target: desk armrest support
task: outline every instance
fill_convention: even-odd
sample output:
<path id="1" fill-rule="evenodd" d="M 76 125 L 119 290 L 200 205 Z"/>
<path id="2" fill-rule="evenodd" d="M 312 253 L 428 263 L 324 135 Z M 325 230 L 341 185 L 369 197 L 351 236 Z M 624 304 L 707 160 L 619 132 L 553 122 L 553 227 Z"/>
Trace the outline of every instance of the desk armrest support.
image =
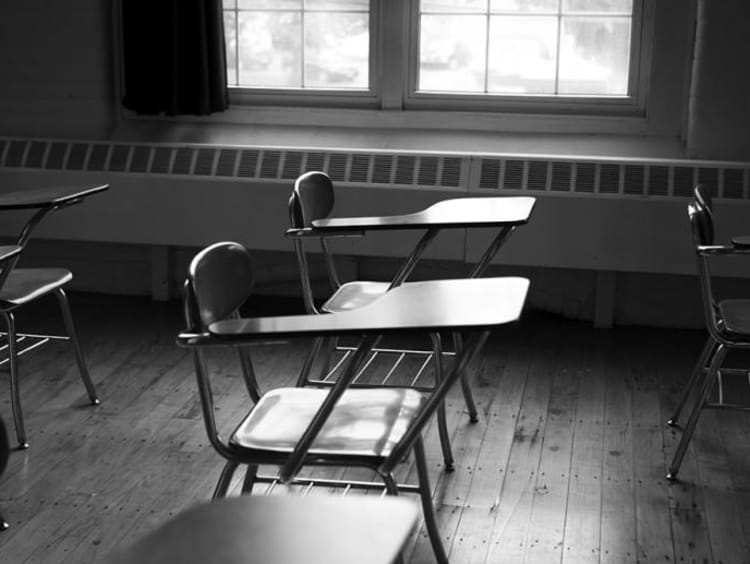
<path id="1" fill-rule="evenodd" d="M 743 255 L 750 255 L 750 247 L 727 245 L 704 245 L 696 247 L 698 254 L 706 256 L 720 256 Z"/>
<path id="2" fill-rule="evenodd" d="M 227 346 L 228 342 L 224 342 L 207 332 L 202 332 L 186 329 L 178 334 L 176 341 L 177 345 L 183 348 L 187 348 L 191 349 L 208 346 Z"/>
<path id="3" fill-rule="evenodd" d="M 294 228 L 286 230 L 285 237 L 290 238 L 309 238 L 307 237 L 322 238 L 363 237 L 365 235 L 364 231 L 336 230 L 327 230 L 324 232 L 310 228 L 305 228 L 297 229 Z"/>
<path id="4" fill-rule="evenodd" d="M 286 463 L 280 471 L 279 477 L 283 483 L 287 483 L 293 479 L 303 464 L 309 449 L 333 410 L 336 403 L 354 378 L 366 357 L 379 339 L 378 335 L 369 335 L 362 339 L 359 346 L 350 360 L 344 373 L 331 388 L 328 394 L 292 452 Z"/>

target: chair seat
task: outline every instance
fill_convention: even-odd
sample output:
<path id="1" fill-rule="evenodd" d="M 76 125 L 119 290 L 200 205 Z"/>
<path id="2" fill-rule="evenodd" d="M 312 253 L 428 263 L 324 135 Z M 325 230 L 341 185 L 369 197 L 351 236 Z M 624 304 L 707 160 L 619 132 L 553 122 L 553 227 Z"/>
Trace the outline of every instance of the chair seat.
<path id="1" fill-rule="evenodd" d="M 329 313 L 334 313 L 356 309 L 368 304 L 379 297 L 387 291 L 390 284 L 386 282 L 377 282 L 357 281 L 344 284 L 321 306 L 321 311 Z"/>
<path id="2" fill-rule="evenodd" d="M 745 235 L 743 236 L 736 236 L 732 238 L 732 243 L 736 248 L 741 249 L 750 249 L 750 236 Z"/>
<path id="3" fill-rule="evenodd" d="M 750 300 L 746 299 L 731 299 L 721 301 L 718 305 L 721 317 L 724 321 L 724 326 L 725 330 L 737 336 L 744 338 L 743 340 L 750 340 Z"/>
<path id="4" fill-rule="evenodd" d="M 32 301 L 37 298 L 66 284 L 73 278 L 70 270 L 63 268 L 14 268 L 8 278 L 0 293 L 0 307 L 19 306 Z"/>
<path id="5" fill-rule="evenodd" d="M 400 439 L 428 396 L 413 389 L 370 388 L 366 389 L 350 389 L 344 392 L 308 452 L 313 456 L 319 455 L 330 456 L 384 457 L 389 455 L 393 447 Z M 263 395 L 258 403 L 233 433 L 229 442 L 232 447 L 272 453 L 291 453 L 330 390 L 311 388 L 278 388 Z"/>

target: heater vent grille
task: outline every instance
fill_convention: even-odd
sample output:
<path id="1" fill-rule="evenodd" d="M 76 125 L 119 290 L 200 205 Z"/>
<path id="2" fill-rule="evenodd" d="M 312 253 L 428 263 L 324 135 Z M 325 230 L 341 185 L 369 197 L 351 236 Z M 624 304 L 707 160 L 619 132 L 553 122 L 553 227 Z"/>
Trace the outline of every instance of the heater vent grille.
<path id="1" fill-rule="evenodd" d="M 445 155 L 392 152 L 338 151 L 193 145 L 117 143 L 6 138 L 0 140 L 0 167 L 11 169 L 35 169 L 179 176 L 225 180 L 240 179 L 277 181 L 286 186 L 300 174 L 309 170 L 322 170 L 328 173 L 334 182 L 352 185 L 407 187 L 426 189 L 436 188 L 468 192 L 583 194 L 597 194 L 609 197 L 689 197 L 694 185 L 700 182 L 707 186 L 717 198 L 747 201 L 750 164 L 701 161 L 652 159 L 644 161 L 566 157 L 546 157 Z"/>

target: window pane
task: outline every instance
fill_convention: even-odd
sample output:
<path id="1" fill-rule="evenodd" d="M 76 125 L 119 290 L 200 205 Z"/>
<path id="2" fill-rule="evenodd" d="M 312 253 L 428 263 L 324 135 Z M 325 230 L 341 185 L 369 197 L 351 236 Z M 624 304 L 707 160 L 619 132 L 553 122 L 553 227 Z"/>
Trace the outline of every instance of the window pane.
<path id="1" fill-rule="evenodd" d="M 236 6 L 236 0 L 223 0 L 223 9 L 227 10 L 228 9 L 234 9 Z"/>
<path id="2" fill-rule="evenodd" d="M 368 84 L 369 50 L 368 16 L 360 13 L 310 13 L 306 16 L 305 59 L 305 77 L 304 86 L 323 88 L 366 88 Z"/>
<path id="3" fill-rule="evenodd" d="M 249 10 L 270 10 L 293 9 L 302 9 L 302 0 L 238 0 L 240 9 Z"/>
<path id="4" fill-rule="evenodd" d="M 438 12 L 443 13 L 447 12 L 456 13 L 486 13 L 487 7 L 487 0 L 422 0 L 420 8 L 420 13 Z"/>
<path id="5" fill-rule="evenodd" d="M 301 48 L 301 19 L 299 13 L 290 12 L 240 12 L 238 16 L 239 38 L 239 85 L 244 86 L 290 87 L 301 85 L 301 69 L 302 65 Z"/>
<path id="6" fill-rule="evenodd" d="M 305 0 L 305 9 L 319 11 L 323 10 L 328 11 L 350 11 L 369 12 L 369 0 Z"/>
<path id="7" fill-rule="evenodd" d="M 418 89 L 422 91 L 484 92 L 485 70 L 486 16 L 475 16 L 467 15 L 455 16 L 421 15 L 419 84 Z"/>
<path id="8" fill-rule="evenodd" d="M 227 79 L 229 85 L 237 85 L 237 45 L 236 28 L 235 26 L 236 20 L 233 13 L 229 12 L 224 12 L 225 39 L 227 64 Z"/>
<path id="9" fill-rule="evenodd" d="M 546 94 L 555 94 L 555 86 L 557 43 L 557 17 L 545 16 L 534 17 L 492 16 L 490 24 L 490 36 L 488 70 L 488 91 L 493 93 Z"/>
<path id="10" fill-rule="evenodd" d="M 564 17 L 562 21 L 562 31 L 560 60 L 559 93 L 567 94 L 626 95 L 628 91 L 628 80 L 630 33 L 630 19 L 618 18 L 568 18 Z"/>
<path id="11" fill-rule="evenodd" d="M 557 14 L 558 8 L 558 0 L 490 0 L 490 7 L 492 12 L 521 12 L 544 13 L 552 12 Z"/>
<path id="12" fill-rule="evenodd" d="M 228 83 L 233 86 L 268 88 L 320 89 L 327 88 L 365 90 L 369 88 L 370 51 L 370 0 L 231 0 L 238 3 L 238 9 L 225 9 L 226 46 L 228 57 Z"/>
<path id="13" fill-rule="evenodd" d="M 633 0 L 563 0 L 563 4 L 562 8 L 564 13 L 571 12 L 591 12 L 624 13 L 628 14 L 632 13 L 633 4 Z"/>

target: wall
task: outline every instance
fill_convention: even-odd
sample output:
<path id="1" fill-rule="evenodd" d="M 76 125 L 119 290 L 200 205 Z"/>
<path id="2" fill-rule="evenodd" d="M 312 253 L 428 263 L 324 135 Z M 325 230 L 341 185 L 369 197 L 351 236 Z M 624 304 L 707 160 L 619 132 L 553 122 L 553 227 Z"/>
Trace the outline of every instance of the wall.
<path id="1" fill-rule="evenodd" d="M 111 2 L 104 0 L 77 0 L 73 2 L 49 2 L 41 0 L 29 0 L 21 2 L 0 2 L 0 75 L 2 79 L 0 90 L 0 131 L 6 134 L 24 136 L 62 136 L 103 137 L 111 132 L 115 120 L 113 59 L 112 50 Z"/>
<path id="2" fill-rule="evenodd" d="M 115 38 L 111 2 L 107 0 L 78 0 L 73 3 L 27 0 L 0 4 L 0 76 L 4 77 L 0 95 L 0 135 L 105 139 L 111 136 L 120 112 L 116 99 L 116 73 L 113 66 Z M 724 0 L 717 2 L 698 0 L 695 58 L 685 83 L 690 85 L 690 101 L 685 120 L 688 126 L 679 135 L 685 142 L 686 157 L 732 160 L 750 160 L 750 107 L 746 102 L 750 81 L 746 70 L 750 64 L 750 50 L 744 25 L 750 15 L 750 4 L 742 0 Z M 657 44 L 667 50 L 691 23 L 692 1 L 678 0 L 658 0 L 657 5 Z M 673 95 L 650 112 L 658 114 L 680 112 L 687 100 L 687 89 L 682 99 Z M 657 64 L 653 70 L 655 76 L 674 71 Z M 680 22 L 678 31 L 669 27 L 672 21 Z"/>
<path id="3" fill-rule="evenodd" d="M 116 80 L 111 2 L 104 0 L 78 0 L 74 3 L 30 1 L 0 3 L 0 137 L 51 138 L 109 140 L 116 136 L 149 135 L 148 128 L 129 133 L 116 102 Z M 739 0 L 716 2 L 699 1 L 696 56 L 682 81 L 676 70 L 655 66 L 654 73 L 675 73 L 683 94 L 649 109 L 651 120 L 672 122 L 679 113 L 680 130 L 656 137 L 596 135 L 519 135 L 485 131 L 466 141 L 464 134 L 411 131 L 409 136 L 398 136 L 396 130 L 383 130 L 377 142 L 382 146 L 401 143 L 416 151 L 432 143 L 472 150 L 505 151 L 518 146 L 522 152 L 554 152 L 561 146 L 579 154 L 604 152 L 612 156 L 694 158 L 750 161 L 750 112 L 746 100 L 750 54 L 742 25 L 750 14 L 750 3 Z M 195 184 L 190 190 L 162 188 L 154 201 L 152 187 L 141 180 L 111 176 L 102 179 L 116 183 L 118 189 L 91 207 L 76 209 L 61 233 L 53 223 L 39 234 L 51 242 L 40 242 L 38 258 L 31 251 L 29 261 L 61 254 L 70 257 L 82 274 L 81 289 L 107 288 L 120 292 L 169 294 L 192 247 L 220 234 L 229 216 L 235 232 L 249 236 L 253 228 L 232 203 L 243 187 L 229 187 L 221 194 L 222 204 Z M 563 263 L 554 247 L 544 244 L 557 235 L 528 235 L 531 253 L 510 250 L 511 263 L 534 274 L 537 282 L 533 301 L 540 307 L 576 317 L 596 318 L 596 303 L 609 302 L 607 317 L 629 323 L 657 323 L 665 318 L 644 305 L 644 297 L 667 296 L 676 300 L 671 311 L 698 311 L 688 269 L 659 268 L 669 251 L 648 258 L 650 269 L 621 265 L 613 278 L 606 262 L 592 267 L 590 242 L 613 237 L 625 242 L 633 223 L 638 222 L 642 232 L 677 243 L 684 227 L 665 227 L 658 218 L 664 216 L 645 201 L 621 205 L 584 198 L 576 200 L 554 200 L 548 208 L 551 217 L 596 216 L 591 223 L 569 230 L 558 243 L 581 241 L 565 247 L 571 260 Z M 361 146 L 372 142 L 372 137 L 357 131 L 344 138 L 331 129 L 309 128 L 233 127 L 225 125 L 217 135 L 243 143 L 272 144 L 322 146 Z M 658 0 L 658 43 L 668 48 L 675 34 L 667 33 L 671 20 L 681 21 L 679 34 L 689 33 L 691 1 Z M 262 254 L 267 259 L 268 289 L 274 288 L 274 274 L 286 292 L 294 287 L 294 269 L 281 237 Z M 0 184 L 12 190 L 60 179 L 60 174 L 0 170 Z M 171 141 L 207 141 L 211 128 L 200 122 L 171 128 Z M 356 260 L 352 272 L 376 274 L 390 266 L 376 256 Z M 430 264 L 425 273 L 460 270 L 449 254 Z M 748 210 L 739 202 L 720 203 L 740 226 Z M 277 192 L 253 195 L 256 213 L 264 215 L 262 202 L 286 199 Z M 205 216 L 218 205 L 230 208 L 218 223 Z M 175 233 L 191 235 L 164 239 L 164 223 L 173 221 Z M 677 314 L 678 324 L 697 324 L 699 316 Z M 408 195 L 400 194 L 400 206 L 410 202 Z M 588 260 L 575 263 L 578 252 Z M 96 268 L 106 263 L 107 275 Z"/>
<path id="4" fill-rule="evenodd" d="M 108 0 L 78 0 L 74 3 L 27 0 L 0 4 L 0 74 L 3 78 L 3 87 L 0 91 L 0 135 L 105 139 L 111 136 L 120 114 L 115 94 L 117 78 L 113 63 L 116 29 L 113 25 L 112 6 L 117 4 Z M 750 117 L 740 94 L 746 91 L 748 80 L 744 71 L 750 61 L 750 50 L 741 46 L 747 43 L 741 25 L 750 13 L 750 4 L 739 0 L 708 2 L 697 0 L 706 16 L 699 27 L 699 55 L 694 70 L 699 80 L 693 82 L 693 96 L 688 117 L 690 157 L 750 160 L 750 144 L 745 143 Z M 694 0 L 659 0 L 654 2 L 656 13 L 656 46 L 667 58 L 654 61 L 651 81 L 666 75 L 673 86 L 669 96 L 649 108 L 647 118 L 656 131 L 672 131 L 675 119 L 684 121 L 690 66 L 667 64 L 670 49 L 692 33 Z M 383 114 L 381 121 L 398 124 L 399 116 L 391 112 Z M 668 134 L 683 143 L 686 132 L 681 128 Z M 644 139 L 642 156 L 647 157 L 651 145 Z M 500 125 L 495 133 L 499 139 L 504 135 L 504 126 Z M 253 138 L 252 128 L 245 128 L 244 138 Z M 315 135 L 306 131 L 304 137 L 315 143 Z M 587 147 L 596 148 L 597 141 L 588 139 Z M 697 136 L 708 139 L 705 143 L 697 142 Z M 341 122 L 350 118 L 343 112 Z"/>
<path id="5" fill-rule="evenodd" d="M 699 3 L 691 88 L 690 93 L 690 113 L 687 144 L 687 155 L 691 157 L 740 159 L 749 160 L 750 150 L 750 105 L 747 100 L 750 95 L 750 76 L 747 71 L 750 66 L 750 47 L 746 26 L 750 12 L 750 4 L 742 0 L 730 0 L 714 1 L 705 0 Z"/>

